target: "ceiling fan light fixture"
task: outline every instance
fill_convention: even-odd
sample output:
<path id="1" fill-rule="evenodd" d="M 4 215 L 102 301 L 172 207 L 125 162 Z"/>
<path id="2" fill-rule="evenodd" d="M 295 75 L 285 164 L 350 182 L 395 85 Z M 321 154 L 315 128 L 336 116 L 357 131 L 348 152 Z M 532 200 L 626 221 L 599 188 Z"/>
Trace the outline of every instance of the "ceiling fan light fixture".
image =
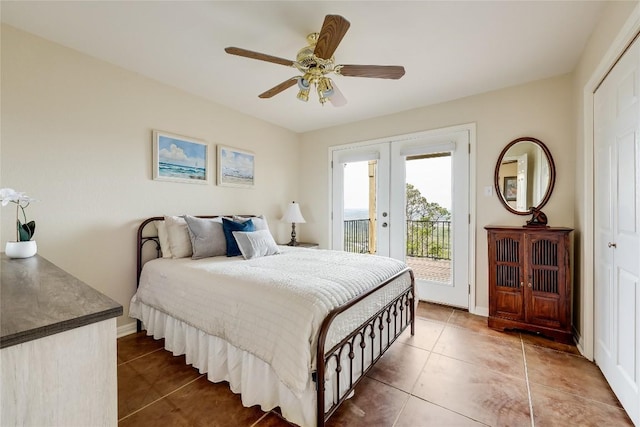
<path id="1" fill-rule="evenodd" d="M 308 88 L 306 89 L 301 89 L 298 94 L 297 97 L 298 99 L 302 101 L 307 102 L 309 98 L 309 94 L 310 90 Z"/>
<path id="2" fill-rule="evenodd" d="M 334 91 L 332 83 L 330 78 L 324 77 L 319 80 L 318 85 L 318 89 L 319 95 L 323 98 L 327 98 L 331 97 L 334 93 Z"/>
<path id="3" fill-rule="evenodd" d="M 307 78 L 307 75 L 306 75 L 299 78 L 298 79 L 298 86 L 300 89 L 302 91 L 306 90 L 308 92 L 310 88 L 311 82 L 310 84 L 310 79 Z"/>

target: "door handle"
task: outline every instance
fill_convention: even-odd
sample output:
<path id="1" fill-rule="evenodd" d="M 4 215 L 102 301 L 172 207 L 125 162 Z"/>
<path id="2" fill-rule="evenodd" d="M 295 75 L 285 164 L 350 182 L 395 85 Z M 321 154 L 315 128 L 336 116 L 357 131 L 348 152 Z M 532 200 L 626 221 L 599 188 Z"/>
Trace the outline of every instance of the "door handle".
<path id="1" fill-rule="evenodd" d="M 382 225 L 383 228 L 386 228 L 388 226 L 387 222 L 383 222 Z"/>
<path id="2" fill-rule="evenodd" d="M 617 248 L 617 244 L 615 243 L 609 242 L 608 245 L 609 248 Z"/>

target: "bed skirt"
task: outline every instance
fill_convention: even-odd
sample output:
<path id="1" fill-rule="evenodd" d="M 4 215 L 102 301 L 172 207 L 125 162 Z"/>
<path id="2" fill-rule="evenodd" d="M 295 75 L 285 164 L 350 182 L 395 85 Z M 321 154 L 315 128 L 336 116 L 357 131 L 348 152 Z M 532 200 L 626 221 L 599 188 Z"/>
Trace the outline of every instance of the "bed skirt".
<path id="1" fill-rule="evenodd" d="M 130 307 L 130 315 L 142 321 L 148 334 L 157 339 L 165 339 L 165 349 L 172 352 L 174 356 L 185 355 L 187 363 L 198 369 L 201 374 L 207 374 L 208 381 L 215 382 L 228 381 L 232 392 L 240 395 L 243 406 L 248 407 L 258 404 L 265 413 L 279 406 L 284 418 L 293 423 L 306 427 L 316 427 L 316 397 L 315 382 L 311 381 L 301 396 L 297 396 L 281 382 L 270 365 L 255 356 L 232 345 L 225 340 L 205 333 L 190 325 L 142 303 L 138 302 Z M 332 380 L 326 380 L 325 403 L 328 410 L 332 402 Z"/>

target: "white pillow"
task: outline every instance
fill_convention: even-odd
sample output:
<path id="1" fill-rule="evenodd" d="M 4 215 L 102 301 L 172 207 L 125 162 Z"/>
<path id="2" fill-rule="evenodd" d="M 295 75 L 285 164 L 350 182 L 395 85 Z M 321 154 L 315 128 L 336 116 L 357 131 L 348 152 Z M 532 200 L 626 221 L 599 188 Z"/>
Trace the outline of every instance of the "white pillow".
<path id="1" fill-rule="evenodd" d="M 269 230 L 259 230 L 251 232 L 246 232 L 234 231 L 233 235 L 244 258 L 249 259 L 265 256 L 279 254 L 280 251 Z"/>
<path id="2" fill-rule="evenodd" d="M 183 217 L 173 216 L 165 216 L 165 220 L 168 236 L 170 250 L 173 258 L 179 258 L 190 257 L 192 254 L 192 246 L 186 221 Z"/>
<path id="3" fill-rule="evenodd" d="M 193 252 L 192 259 L 197 259 L 216 256 L 222 256 L 227 254 L 227 244 L 222 223 L 222 217 L 210 219 L 199 218 L 187 215 L 184 216 L 187 224 Z"/>
<path id="4" fill-rule="evenodd" d="M 253 221 L 254 227 L 256 231 L 261 230 L 269 230 L 269 228 L 266 217 L 263 215 L 253 217 L 251 216 L 240 216 L 234 215 L 232 218 L 233 221 L 243 223 L 250 219 Z"/>
<path id="5" fill-rule="evenodd" d="M 155 221 L 155 225 L 157 230 L 161 250 L 163 258 L 171 258 L 172 256 L 169 242 L 168 233 L 165 221 Z"/>

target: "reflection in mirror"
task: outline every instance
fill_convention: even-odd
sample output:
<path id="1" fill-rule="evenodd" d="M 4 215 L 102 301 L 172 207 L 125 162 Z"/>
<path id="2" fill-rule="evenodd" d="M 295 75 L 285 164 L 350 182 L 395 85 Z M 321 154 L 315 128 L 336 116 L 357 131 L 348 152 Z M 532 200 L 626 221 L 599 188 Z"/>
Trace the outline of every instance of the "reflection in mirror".
<path id="1" fill-rule="evenodd" d="M 523 215 L 529 214 L 532 208 L 541 208 L 549 198 L 554 184 L 555 176 L 555 169 L 550 153 L 545 145 L 535 138 L 526 137 L 517 139 L 508 144 L 500 155 L 495 172 L 495 187 L 501 201 L 507 209 L 514 213 Z"/>

